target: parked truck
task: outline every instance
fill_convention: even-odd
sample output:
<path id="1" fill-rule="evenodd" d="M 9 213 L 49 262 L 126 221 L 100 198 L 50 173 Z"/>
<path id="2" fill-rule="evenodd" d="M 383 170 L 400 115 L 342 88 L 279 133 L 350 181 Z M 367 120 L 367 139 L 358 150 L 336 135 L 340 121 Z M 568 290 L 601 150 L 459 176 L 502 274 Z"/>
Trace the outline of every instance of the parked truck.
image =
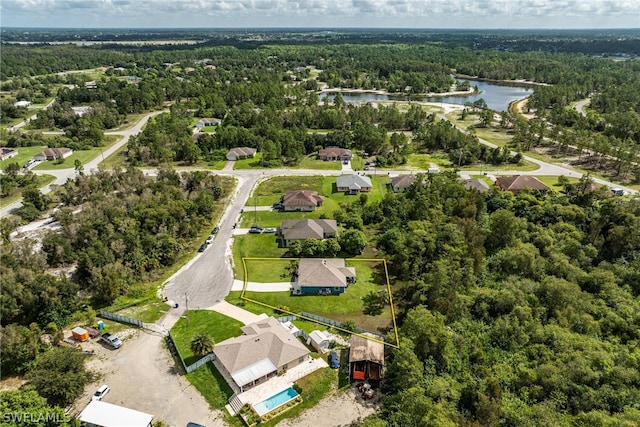
<path id="1" fill-rule="evenodd" d="M 121 347 L 122 343 L 120 339 L 116 336 L 109 333 L 104 333 L 101 338 L 101 342 L 102 341 L 114 349 L 117 349 Z"/>

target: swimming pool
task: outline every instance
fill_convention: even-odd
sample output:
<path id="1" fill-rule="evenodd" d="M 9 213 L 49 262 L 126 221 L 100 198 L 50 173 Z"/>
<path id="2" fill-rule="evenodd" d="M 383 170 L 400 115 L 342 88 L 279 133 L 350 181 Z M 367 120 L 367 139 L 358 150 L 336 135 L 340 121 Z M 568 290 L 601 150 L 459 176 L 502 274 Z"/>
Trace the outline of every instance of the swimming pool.
<path id="1" fill-rule="evenodd" d="M 299 394 L 291 387 L 286 389 L 253 406 L 254 409 L 260 417 L 267 413 L 270 412 L 296 398 Z"/>

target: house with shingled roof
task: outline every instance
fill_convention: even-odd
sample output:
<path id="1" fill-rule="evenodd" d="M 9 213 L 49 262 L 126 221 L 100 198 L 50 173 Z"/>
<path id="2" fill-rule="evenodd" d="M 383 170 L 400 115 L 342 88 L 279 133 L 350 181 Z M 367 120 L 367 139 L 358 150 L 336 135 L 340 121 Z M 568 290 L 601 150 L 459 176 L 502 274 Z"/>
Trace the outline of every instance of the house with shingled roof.
<path id="1" fill-rule="evenodd" d="M 200 118 L 195 124 L 196 129 L 201 129 L 207 126 L 217 126 L 221 124 L 222 120 L 218 118 Z"/>
<path id="2" fill-rule="evenodd" d="M 312 238 L 321 240 L 337 236 L 337 221 L 326 219 L 303 219 L 299 220 L 283 220 L 280 227 L 277 231 L 277 235 L 280 237 L 283 247 L 289 247 L 290 243 L 295 240 L 303 240 Z"/>
<path id="3" fill-rule="evenodd" d="M 533 176 L 519 175 L 515 175 L 510 177 L 498 177 L 496 180 L 496 185 L 504 191 L 509 191 L 516 195 L 522 191 L 530 190 L 545 191 L 549 191 L 550 188 Z"/>
<path id="4" fill-rule="evenodd" d="M 395 177 L 391 178 L 391 187 L 394 192 L 400 192 L 405 190 L 416 182 L 416 175 L 400 175 Z"/>
<path id="5" fill-rule="evenodd" d="M 283 372 L 308 360 L 310 352 L 286 327 L 273 317 L 268 317 L 241 328 L 243 335 L 225 340 L 216 344 L 213 351 L 216 357 L 214 363 L 218 369 L 227 380 L 234 391 L 244 391 L 259 384 L 263 383 Z"/>
<path id="6" fill-rule="evenodd" d="M 74 151 L 69 148 L 63 147 L 58 148 L 48 148 L 43 151 L 38 153 L 32 158 L 37 161 L 54 160 L 60 158 L 66 158 L 72 155 Z"/>
<path id="7" fill-rule="evenodd" d="M 352 175 L 347 175 L 339 176 L 336 181 L 337 191 L 352 195 L 356 195 L 362 192 L 368 192 L 372 190 L 372 183 L 370 178 L 366 176 L 362 176 L 356 174 Z"/>
<path id="8" fill-rule="evenodd" d="M 292 191 L 287 191 L 280 201 L 284 207 L 284 211 L 308 211 L 306 212 L 314 211 L 316 207 L 321 206 L 324 201 L 324 197 L 319 195 L 316 191 L 306 190 L 296 190 Z"/>
<path id="9" fill-rule="evenodd" d="M 301 258 L 299 262 L 291 289 L 291 295 L 338 295 L 345 292 L 346 288 L 351 284 L 356 282 L 356 272 L 354 267 L 346 267 L 344 259 Z"/>
<path id="10" fill-rule="evenodd" d="M 318 155 L 321 160 L 330 161 L 338 161 L 351 160 L 352 156 L 351 150 L 346 149 L 334 146 L 330 146 L 332 147 L 327 147 L 323 149 L 319 150 Z"/>
<path id="11" fill-rule="evenodd" d="M 463 179 L 462 182 L 466 189 L 469 190 L 474 189 L 482 193 L 490 190 L 490 187 L 484 180 L 476 178 L 470 178 L 468 179 Z"/>
<path id="12" fill-rule="evenodd" d="M 226 156 L 227 160 L 233 161 L 248 158 L 253 158 L 257 152 L 257 149 L 248 147 L 237 147 L 230 149 Z"/>

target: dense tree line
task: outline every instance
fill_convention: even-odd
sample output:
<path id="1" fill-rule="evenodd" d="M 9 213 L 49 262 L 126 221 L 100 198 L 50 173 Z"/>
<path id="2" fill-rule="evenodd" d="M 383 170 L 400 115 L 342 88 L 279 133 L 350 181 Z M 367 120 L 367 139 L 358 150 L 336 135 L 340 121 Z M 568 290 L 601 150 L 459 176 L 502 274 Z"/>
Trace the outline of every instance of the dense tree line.
<path id="1" fill-rule="evenodd" d="M 517 196 L 493 190 L 485 194 L 465 190 L 454 174 L 421 176 L 405 194 L 388 193 L 382 202 L 368 205 L 366 212 L 376 213 L 373 219 L 363 219 L 382 231 L 376 245 L 388 257 L 390 273 L 394 276 L 394 300 L 398 307 L 400 327 L 400 348 L 387 355 L 388 368 L 382 413 L 362 425 L 391 426 L 454 425 L 632 425 L 640 421 L 640 366 L 637 362 L 640 319 L 640 205 L 638 200 L 613 198 L 584 186 L 573 195 L 523 193 Z"/>

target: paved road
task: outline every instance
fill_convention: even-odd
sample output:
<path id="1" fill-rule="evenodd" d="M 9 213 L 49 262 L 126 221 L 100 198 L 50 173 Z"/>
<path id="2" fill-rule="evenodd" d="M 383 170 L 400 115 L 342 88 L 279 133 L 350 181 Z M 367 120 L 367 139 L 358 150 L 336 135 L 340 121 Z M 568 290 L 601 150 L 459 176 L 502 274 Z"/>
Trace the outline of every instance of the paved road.
<path id="1" fill-rule="evenodd" d="M 591 102 L 591 98 L 587 98 L 577 102 L 574 108 L 582 115 L 586 117 L 587 115 L 585 111 L 584 110 L 585 106 Z"/>
<path id="2" fill-rule="evenodd" d="M 103 151 L 102 155 L 95 158 L 84 165 L 84 173 L 91 173 L 97 170 L 100 163 L 127 143 L 130 137 L 139 133 L 150 118 L 165 111 L 158 111 L 150 113 L 143 117 L 136 125 L 129 129 L 115 132 L 107 132 L 107 134 L 114 135 L 118 135 L 122 137 L 121 139 Z M 33 173 L 42 175 L 43 174 L 52 175 L 56 177 L 55 181 L 51 184 L 39 190 L 45 195 L 52 190 L 51 185 L 62 185 L 70 178 L 74 177 L 76 173 L 74 168 L 67 169 L 53 170 L 32 170 Z M 0 218 L 23 206 L 20 200 L 1 209 L 0 210 Z"/>
<path id="3" fill-rule="evenodd" d="M 584 175 L 582 173 L 569 168 L 549 163 L 523 154 L 522 158 L 527 161 L 536 164 L 539 168 L 533 171 L 520 171 L 514 170 L 494 171 L 490 172 L 494 175 L 537 175 L 558 176 L 562 175 L 575 178 L 580 178 Z M 619 188 L 624 190 L 626 194 L 639 194 L 636 190 L 601 179 L 592 177 L 593 181 L 599 184 L 613 188 Z M 481 138 L 478 138 L 481 144 L 494 148 L 499 146 Z M 484 172 L 478 171 L 463 171 L 464 175 L 480 175 Z M 442 113 L 437 116 L 443 120 L 448 120 Z M 466 132 L 466 130 L 454 124 L 461 132 Z M 512 150 L 511 154 L 516 154 Z"/>
<path id="4" fill-rule="evenodd" d="M 13 132 L 23 127 L 32 120 L 36 119 L 37 115 L 37 113 L 36 113 L 23 121 L 13 126 L 8 127 L 7 130 L 11 132 Z M 52 106 L 56 99 L 57 98 L 54 98 L 47 104 L 41 109 L 43 110 L 49 108 Z"/>

